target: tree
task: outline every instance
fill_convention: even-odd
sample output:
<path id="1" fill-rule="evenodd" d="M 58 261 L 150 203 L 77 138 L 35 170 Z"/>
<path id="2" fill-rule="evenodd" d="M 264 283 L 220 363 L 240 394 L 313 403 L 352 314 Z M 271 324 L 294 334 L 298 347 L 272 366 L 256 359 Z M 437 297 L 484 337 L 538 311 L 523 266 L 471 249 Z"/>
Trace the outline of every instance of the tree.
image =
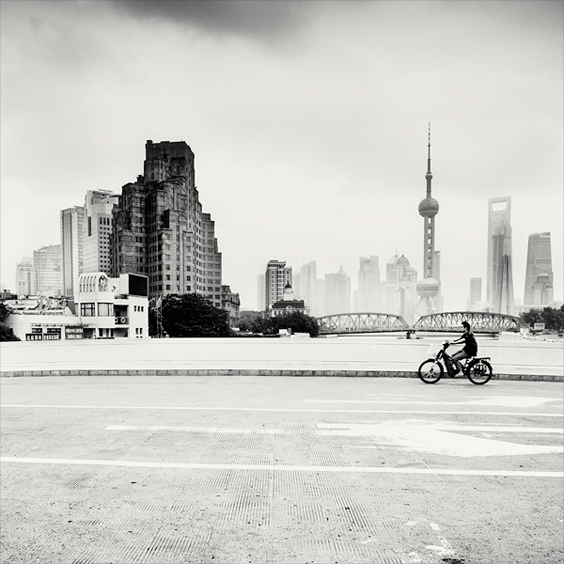
<path id="1" fill-rule="evenodd" d="M 2 302 L 0 302 L 0 341 L 21 341 L 14 333 L 12 329 L 4 324 L 4 322 L 10 314 L 11 310 Z"/>
<path id="2" fill-rule="evenodd" d="M 296 311 L 291 313 L 273 317 L 269 321 L 271 332 L 276 333 L 281 329 L 291 329 L 292 333 L 309 333 L 310 337 L 317 337 L 319 334 L 319 325 L 316 319 L 301 312 Z"/>
<path id="3" fill-rule="evenodd" d="M 164 296 L 161 309 L 163 330 L 171 337 L 227 337 L 232 335 L 229 323 L 229 315 L 227 311 L 214 307 L 209 301 L 199 294 L 194 293 L 182 295 L 172 294 Z"/>
<path id="4" fill-rule="evenodd" d="M 564 331 L 564 305 L 559 308 L 545 307 L 542 309 L 538 309 L 534 308 L 519 315 L 521 319 L 524 323 L 531 325 L 535 323 L 545 323 L 545 330 Z"/>

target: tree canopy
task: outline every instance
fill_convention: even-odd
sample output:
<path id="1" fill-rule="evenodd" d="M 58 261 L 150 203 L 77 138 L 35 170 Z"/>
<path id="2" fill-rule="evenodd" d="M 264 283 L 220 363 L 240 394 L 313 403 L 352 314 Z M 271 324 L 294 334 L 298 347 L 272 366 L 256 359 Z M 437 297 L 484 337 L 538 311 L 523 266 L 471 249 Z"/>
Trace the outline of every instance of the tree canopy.
<path id="1" fill-rule="evenodd" d="M 171 294 L 164 296 L 160 310 L 162 317 L 162 327 L 168 336 L 173 337 L 228 337 L 232 334 L 229 322 L 229 315 L 227 311 L 215 307 L 204 297 L 195 293 L 189 294 Z M 150 313 L 150 334 L 154 335 L 158 334 L 158 327 L 157 312 L 154 308 Z"/>
<path id="2" fill-rule="evenodd" d="M 4 324 L 4 323 L 8 316 L 11 312 L 9 308 L 2 302 L 0 302 L 0 341 L 21 341 L 14 333 L 12 329 Z"/>
<path id="3" fill-rule="evenodd" d="M 537 309 L 535 308 L 521 314 L 520 315 L 521 320 L 525 323 L 532 325 L 535 323 L 545 323 L 545 330 L 564 331 L 564 304 L 559 308 L 546 307 Z"/>
<path id="4" fill-rule="evenodd" d="M 298 311 L 274 317 L 257 319 L 247 324 L 241 324 L 239 328 L 256 333 L 261 333 L 265 335 L 271 335 L 278 334 L 280 329 L 289 329 L 294 333 L 308 333 L 312 337 L 317 337 L 319 334 L 319 324 L 315 318 Z"/>

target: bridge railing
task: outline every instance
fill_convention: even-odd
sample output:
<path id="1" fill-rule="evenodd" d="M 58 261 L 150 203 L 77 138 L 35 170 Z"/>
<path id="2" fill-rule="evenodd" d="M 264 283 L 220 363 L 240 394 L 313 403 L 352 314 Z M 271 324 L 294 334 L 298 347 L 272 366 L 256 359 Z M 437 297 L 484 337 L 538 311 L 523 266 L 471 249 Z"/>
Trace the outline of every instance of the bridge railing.
<path id="1" fill-rule="evenodd" d="M 363 333 L 397 331 L 409 330 L 409 326 L 402 317 L 394 314 L 376 313 L 370 313 L 357 313 L 335 314 L 318 318 L 317 319 L 320 329 L 320 334 L 353 333 Z"/>

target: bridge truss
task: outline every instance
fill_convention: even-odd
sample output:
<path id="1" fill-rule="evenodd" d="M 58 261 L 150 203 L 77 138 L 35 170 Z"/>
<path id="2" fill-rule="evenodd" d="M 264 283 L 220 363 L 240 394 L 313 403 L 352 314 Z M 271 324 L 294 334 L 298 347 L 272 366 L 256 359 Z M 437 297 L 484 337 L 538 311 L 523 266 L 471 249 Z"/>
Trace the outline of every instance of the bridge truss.
<path id="1" fill-rule="evenodd" d="M 336 314 L 317 318 L 320 329 L 320 334 L 359 333 L 389 332 L 392 331 L 404 331 L 410 328 L 403 318 L 397 315 L 380 313 L 351 313 L 349 314 Z"/>
<path id="2" fill-rule="evenodd" d="M 471 326 L 473 333 L 498 333 L 504 331 L 519 331 L 522 325 L 521 320 L 517 317 L 503 314 L 483 312 L 471 312 L 464 311 L 460 312 L 446 312 L 427 315 L 423 316 L 414 324 L 413 329 L 420 331 L 457 331 L 462 332 L 462 321 L 467 321 Z"/>

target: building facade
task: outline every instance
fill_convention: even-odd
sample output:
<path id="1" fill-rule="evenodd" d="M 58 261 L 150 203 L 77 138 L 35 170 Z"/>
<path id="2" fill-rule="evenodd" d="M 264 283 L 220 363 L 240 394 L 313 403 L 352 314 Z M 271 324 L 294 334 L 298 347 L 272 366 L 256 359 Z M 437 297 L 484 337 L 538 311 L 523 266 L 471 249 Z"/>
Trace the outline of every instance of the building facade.
<path id="1" fill-rule="evenodd" d="M 382 291 L 378 256 L 371 256 L 369 257 L 361 257 L 360 260 L 358 276 L 358 287 L 356 305 L 357 311 L 363 313 L 377 313 L 381 312 L 381 299 Z"/>
<path id="2" fill-rule="evenodd" d="M 513 315 L 515 309 L 514 304 L 512 265 L 512 240 L 511 217 L 511 197 L 506 197 L 489 199 L 488 208 L 488 243 L 486 300 L 490 303 L 493 312 Z"/>
<path id="3" fill-rule="evenodd" d="M 385 297 L 386 306 L 385 313 L 400 315 L 408 323 L 413 323 L 415 314 L 417 295 L 421 296 L 422 289 L 421 282 L 417 284 L 417 271 L 411 267 L 409 260 L 403 255 L 399 256 L 395 254 L 386 265 L 386 274 Z"/>
<path id="4" fill-rule="evenodd" d="M 45 296 L 62 296 L 62 269 L 61 244 L 44 246 L 33 252 L 33 268 L 35 293 Z"/>
<path id="5" fill-rule="evenodd" d="M 83 271 L 83 232 L 84 208 L 79 206 L 75 206 L 60 211 L 61 246 L 63 293 L 64 296 L 70 297 L 74 296 L 78 282 L 78 278 Z"/>
<path id="6" fill-rule="evenodd" d="M 222 285 L 222 309 L 228 312 L 230 325 L 232 327 L 238 326 L 239 321 L 240 307 L 240 297 L 238 293 L 232 292 L 229 285 Z"/>
<path id="7" fill-rule="evenodd" d="M 285 315 L 289 315 L 295 312 L 306 314 L 308 313 L 304 300 L 298 299 L 295 298 L 291 284 L 287 283 L 284 290 L 284 294 L 282 299 L 277 301 L 270 306 L 269 317 L 275 317 Z"/>
<path id="8" fill-rule="evenodd" d="M 33 295 L 35 292 L 34 282 L 33 259 L 30 257 L 24 257 L 21 262 L 17 263 L 16 270 L 16 296 L 26 296 Z"/>
<path id="9" fill-rule="evenodd" d="M 319 316 L 320 312 L 318 296 L 318 286 L 316 265 L 316 261 L 310 261 L 300 268 L 299 285 L 295 283 L 294 287 L 298 297 L 303 299 L 309 311 L 309 315 L 314 316 Z"/>
<path id="10" fill-rule="evenodd" d="M 86 192 L 84 205 L 83 251 L 83 272 L 103 272 L 110 275 L 110 250 L 112 226 L 112 213 L 119 200 L 119 196 L 109 191 L 95 190 Z"/>
<path id="11" fill-rule="evenodd" d="M 551 236 L 549 232 L 529 234 L 528 243 L 523 306 L 547 306 L 552 301 L 553 287 L 554 283 L 552 265 L 551 242 Z"/>
<path id="12" fill-rule="evenodd" d="M 324 278 L 324 308 L 323 315 L 330 315 L 347 313 L 351 313 L 351 280 L 342 267 L 340 267 L 339 271 L 335 273 L 326 274 Z"/>
<path id="13" fill-rule="evenodd" d="M 270 260 L 267 265 L 264 277 L 265 279 L 264 291 L 265 301 L 265 311 L 269 311 L 273 303 L 274 303 L 283 299 L 285 288 L 288 283 L 292 286 L 292 268 L 286 266 L 286 261 Z"/>
<path id="14" fill-rule="evenodd" d="M 137 181 L 123 186 L 118 206 L 114 209 L 111 251 L 111 273 L 113 277 L 123 273 L 136 273 L 148 276 L 150 297 L 171 293 L 197 293 L 203 295 L 216 307 L 221 308 L 222 260 L 215 235 L 215 227 L 210 215 L 203 212 L 195 182 L 195 157 L 190 147 L 183 141 L 154 143 L 149 140 L 146 144 L 146 158 L 144 164 L 144 175 L 138 177 Z"/>
<path id="15" fill-rule="evenodd" d="M 467 301 L 467 309 L 469 310 L 474 306 L 482 301 L 482 277 L 474 277 L 470 278 L 469 293 L 469 297 Z"/>

